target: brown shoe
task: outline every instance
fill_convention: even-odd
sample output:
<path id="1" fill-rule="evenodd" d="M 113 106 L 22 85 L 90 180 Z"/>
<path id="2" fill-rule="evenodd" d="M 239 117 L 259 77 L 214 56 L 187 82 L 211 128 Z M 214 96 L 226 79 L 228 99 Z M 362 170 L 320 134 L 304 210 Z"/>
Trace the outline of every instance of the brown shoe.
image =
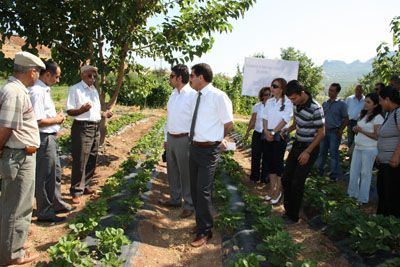
<path id="1" fill-rule="evenodd" d="M 195 226 L 189 230 L 189 233 L 192 234 L 197 234 L 197 226 Z"/>
<path id="2" fill-rule="evenodd" d="M 73 204 L 78 204 L 76 205 L 80 204 L 81 200 L 81 197 L 79 196 L 73 196 L 72 199 Z"/>
<path id="3" fill-rule="evenodd" d="M 209 233 L 201 234 L 197 234 L 196 238 L 189 244 L 194 247 L 198 247 L 202 246 L 208 242 L 212 237 L 212 232 L 207 232 Z"/>
<path id="4" fill-rule="evenodd" d="M 178 216 L 183 219 L 184 218 L 190 217 L 194 212 L 193 210 L 183 209 L 182 213 Z"/>
<path id="5" fill-rule="evenodd" d="M 12 261 L 8 264 L 11 265 L 22 265 L 31 262 L 35 260 L 39 257 L 39 254 L 30 254 L 32 253 L 25 252 L 25 255 L 22 257 L 16 259 L 10 260 Z"/>
<path id="6" fill-rule="evenodd" d="M 85 188 L 84 190 L 84 194 L 87 195 L 91 195 L 96 193 L 96 190 L 92 188 Z"/>

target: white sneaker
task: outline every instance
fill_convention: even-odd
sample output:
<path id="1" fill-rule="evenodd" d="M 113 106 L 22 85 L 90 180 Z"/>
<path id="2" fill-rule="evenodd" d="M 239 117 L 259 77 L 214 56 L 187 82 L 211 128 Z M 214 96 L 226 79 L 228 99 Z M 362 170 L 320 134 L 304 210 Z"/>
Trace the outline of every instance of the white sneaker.
<path id="1" fill-rule="evenodd" d="M 271 196 L 267 195 L 266 194 L 265 199 L 267 201 L 269 201 L 273 198 Z"/>
<path id="2" fill-rule="evenodd" d="M 282 193 L 281 191 L 276 199 L 273 199 L 270 201 L 272 205 L 274 205 L 278 203 L 282 195 Z"/>

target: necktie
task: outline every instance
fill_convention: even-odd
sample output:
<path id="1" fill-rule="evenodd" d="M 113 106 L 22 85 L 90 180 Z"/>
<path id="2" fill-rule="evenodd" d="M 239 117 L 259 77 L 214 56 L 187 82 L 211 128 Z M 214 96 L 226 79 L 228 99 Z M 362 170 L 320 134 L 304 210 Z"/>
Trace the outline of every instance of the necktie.
<path id="1" fill-rule="evenodd" d="M 194 114 L 193 114 L 191 126 L 190 131 L 190 135 L 189 140 L 192 141 L 194 136 L 194 131 L 197 117 L 198 109 L 200 101 L 200 98 L 202 94 L 201 92 L 198 92 L 198 95 L 195 107 Z"/>

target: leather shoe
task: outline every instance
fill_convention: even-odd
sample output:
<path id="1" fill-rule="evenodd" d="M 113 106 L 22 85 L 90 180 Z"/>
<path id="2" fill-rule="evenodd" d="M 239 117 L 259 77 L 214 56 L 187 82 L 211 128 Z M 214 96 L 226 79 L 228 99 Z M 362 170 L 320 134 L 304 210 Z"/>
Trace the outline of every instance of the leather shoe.
<path id="1" fill-rule="evenodd" d="M 66 220 L 66 217 L 54 216 L 55 217 L 43 218 L 38 218 L 37 221 L 40 222 L 46 222 L 55 223 L 62 222 Z"/>
<path id="2" fill-rule="evenodd" d="M 189 230 L 189 233 L 192 234 L 197 234 L 197 226 L 195 226 Z"/>
<path id="3" fill-rule="evenodd" d="M 56 210 L 55 211 L 56 214 L 61 213 L 65 213 L 70 212 L 76 209 L 76 207 L 69 205 L 68 206 L 64 206 L 63 208 Z"/>
<path id="4" fill-rule="evenodd" d="M 22 257 L 15 259 L 14 259 L 10 261 L 9 265 L 21 265 L 26 264 L 35 260 L 39 257 L 39 254 L 33 254 L 26 252 L 25 251 L 25 255 Z"/>
<path id="5" fill-rule="evenodd" d="M 84 194 L 87 195 L 91 195 L 96 193 L 96 190 L 92 188 L 85 188 L 84 190 Z"/>
<path id="6" fill-rule="evenodd" d="M 72 198 L 72 202 L 75 204 L 80 204 L 81 201 L 81 197 L 79 196 L 73 196 Z"/>
<path id="7" fill-rule="evenodd" d="M 169 207 L 181 207 L 181 204 L 179 203 L 171 203 L 170 201 L 160 200 L 162 199 L 158 200 L 158 203 L 161 205 Z"/>
<path id="8" fill-rule="evenodd" d="M 197 235 L 195 239 L 189 244 L 194 247 L 198 247 L 202 246 L 208 242 L 212 237 L 212 232 L 207 232 L 209 233 L 197 234 Z"/>
<path id="9" fill-rule="evenodd" d="M 178 216 L 183 219 L 184 218 L 190 217 L 194 212 L 193 210 L 183 209 L 182 213 Z"/>

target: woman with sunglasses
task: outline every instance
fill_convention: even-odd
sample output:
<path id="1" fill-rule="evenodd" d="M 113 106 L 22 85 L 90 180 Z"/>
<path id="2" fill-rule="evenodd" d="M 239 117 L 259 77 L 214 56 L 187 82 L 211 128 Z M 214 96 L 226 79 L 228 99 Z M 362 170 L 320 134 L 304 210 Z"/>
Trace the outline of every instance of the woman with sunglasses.
<path id="1" fill-rule="evenodd" d="M 263 123 L 264 135 L 266 140 L 264 144 L 264 151 L 266 158 L 269 172 L 270 188 L 270 192 L 266 195 L 265 199 L 270 200 L 273 205 L 278 203 L 282 195 L 281 188 L 281 177 L 283 172 L 284 156 L 287 144 L 287 136 L 281 133 L 281 129 L 288 128 L 288 124 L 291 120 L 293 115 L 293 105 L 289 99 L 285 96 L 287 81 L 282 78 L 275 78 L 271 84 L 271 88 L 272 98 L 268 100 L 263 115 Z"/>
<path id="2" fill-rule="evenodd" d="M 250 180 L 255 183 L 261 180 L 266 183 L 268 182 L 268 175 L 266 161 L 265 156 L 263 153 L 264 140 L 262 138 L 263 125 L 262 124 L 262 114 L 265 107 L 265 102 L 269 99 L 271 92 L 269 87 L 264 87 L 259 91 L 259 95 L 258 95 L 260 102 L 254 105 L 252 115 L 248 125 L 248 127 L 243 140 L 247 140 L 250 130 L 254 129 L 252 137 L 251 150 L 251 169 Z M 262 158 L 262 163 L 261 174 L 260 171 L 260 162 Z"/>

